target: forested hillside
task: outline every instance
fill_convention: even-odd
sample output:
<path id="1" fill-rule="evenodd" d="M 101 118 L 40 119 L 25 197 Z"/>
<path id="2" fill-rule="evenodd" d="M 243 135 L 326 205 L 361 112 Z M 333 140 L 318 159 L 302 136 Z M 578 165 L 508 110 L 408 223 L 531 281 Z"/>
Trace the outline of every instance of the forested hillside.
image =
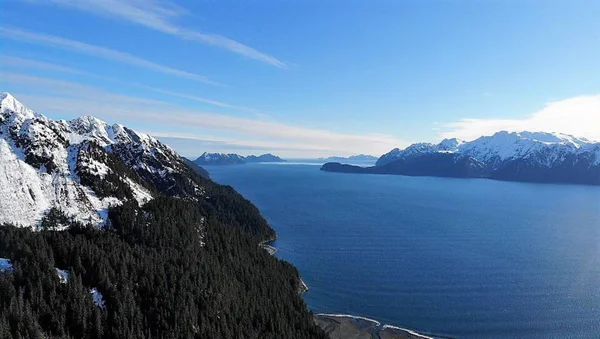
<path id="1" fill-rule="evenodd" d="M 150 136 L 117 124 L 110 125 L 93 117 L 85 117 L 67 121 L 50 119 L 25 107 L 8 93 L 0 93 L 0 338 L 325 338 L 299 294 L 299 274 L 293 266 L 270 256 L 259 246 L 260 242 L 274 237 L 275 233 L 254 205 L 231 188 L 211 181 L 204 169 L 187 161 L 166 145 Z"/>
<path id="2" fill-rule="evenodd" d="M 312 318 L 298 292 L 298 272 L 293 266 L 270 256 L 258 246 L 258 238 L 249 236 L 238 227 L 225 226 L 223 220 L 232 220 L 226 210 L 245 207 L 230 204 L 218 212 L 212 211 L 195 201 L 162 196 L 140 208 L 133 202 L 110 211 L 111 228 L 104 230 L 72 222 L 67 230 L 51 231 L 59 212 L 44 221 L 41 231 L 33 232 L 29 229 L 8 226 L 0 227 L 0 257 L 11 259 L 13 267 L 0 273 L 0 337 L 31 338 L 57 337 L 96 338 L 326 338 L 314 324 Z M 103 304 L 95 303 L 90 289 L 96 289 L 102 297 Z M 57 268 L 69 273 L 67 282 L 61 281 Z"/>

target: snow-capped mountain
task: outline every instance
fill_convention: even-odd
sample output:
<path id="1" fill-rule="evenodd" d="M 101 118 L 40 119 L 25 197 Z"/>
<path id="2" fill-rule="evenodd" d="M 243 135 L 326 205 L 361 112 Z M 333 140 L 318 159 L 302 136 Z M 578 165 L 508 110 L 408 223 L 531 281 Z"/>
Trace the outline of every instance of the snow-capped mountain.
<path id="1" fill-rule="evenodd" d="M 529 132 L 511 133 L 502 131 L 490 136 L 485 136 L 469 142 L 456 139 L 445 139 L 440 144 L 420 143 L 414 144 L 402 150 L 396 148 L 380 157 L 374 167 L 356 171 L 357 172 L 464 177 L 477 177 L 519 181 L 542 182 L 558 182 L 592 184 L 600 184 L 600 143 L 559 133 Z M 329 165 L 323 169 L 333 171 L 354 171 L 352 168 Z"/>
<path id="2" fill-rule="evenodd" d="M 253 155 L 246 156 L 247 157 L 232 153 L 227 154 L 223 153 L 209 153 L 205 152 L 197 158 L 194 162 L 199 165 L 235 165 L 248 163 L 269 162 L 286 162 L 281 158 L 271 154 L 265 154 L 257 156 Z"/>
<path id="3" fill-rule="evenodd" d="M 245 163 L 244 157 L 237 154 L 229 153 L 231 154 L 219 153 L 209 153 L 205 152 L 197 158 L 194 162 L 200 165 L 230 165 L 241 164 Z"/>
<path id="4" fill-rule="evenodd" d="M 128 201 L 143 204 L 153 198 L 155 190 L 169 195 L 184 196 L 202 195 L 203 187 L 185 175 L 191 170 L 177 153 L 157 140 L 145 134 L 139 133 L 118 124 L 110 125 L 93 117 L 83 117 L 68 121 L 63 120 L 55 121 L 29 109 L 8 93 L 0 92 L 0 223 L 11 223 L 24 226 L 38 226 L 43 217 L 52 209 L 58 210 L 68 217 L 85 223 L 100 226 L 106 223 L 108 208 Z"/>
<path id="5" fill-rule="evenodd" d="M 513 159 L 534 158 L 550 166 L 562 161 L 568 155 L 575 155 L 598 151 L 600 143 L 594 143 L 585 139 L 557 133 L 531 132 L 509 133 L 505 131 L 500 131 L 491 136 L 484 136 L 470 142 L 465 142 L 458 139 L 445 139 L 439 144 L 422 143 L 414 144 L 403 150 L 395 149 L 379 158 L 377 165 L 381 166 L 399 159 L 410 157 L 426 153 L 434 153 L 445 152 L 459 154 L 471 157 L 484 163 L 490 164 L 495 168 L 504 162 Z M 596 163 L 600 162 L 600 153 L 595 153 Z"/>
<path id="6" fill-rule="evenodd" d="M 371 155 L 359 154 L 358 155 L 354 155 L 347 157 L 336 156 L 332 156 L 327 158 L 319 158 L 319 160 L 323 160 L 329 162 L 333 162 L 354 161 L 374 161 L 378 160 L 378 158 Z"/>

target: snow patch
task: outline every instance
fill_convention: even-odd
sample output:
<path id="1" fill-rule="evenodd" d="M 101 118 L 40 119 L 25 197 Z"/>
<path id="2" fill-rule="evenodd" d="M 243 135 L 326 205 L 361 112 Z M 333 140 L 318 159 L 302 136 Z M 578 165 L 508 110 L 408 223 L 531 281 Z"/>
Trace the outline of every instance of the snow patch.
<path id="1" fill-rule="evenodd" d="M 58 278 L 60 283 L 65 284 L 67 283 L 69 279 L 69 275 L 68 271 L 59 269 L 60 268 L 54 268 L 56 269 Z"/>
<path id="2" fill-rule="evenodd" d="M 104 309 L 106 308 L 105 305 L 104 301 L 103 296 L 97 289 L 98 288 L 92 288 L 91 287 L 90 292 L 92 295 L 94 303 L 101 308 Z"/>
<path id="3" fill-rule="evenodd" d="M 103 179 L 105 175 L 109 173 L 110 170 L 109 167 L 104 164 L 93 159 L 89 159 L 88 163 L 87 164 L 87 170 L 88 168 L 90 174 L 98 176 Z"/>
<path id="4" fill-rule="evenodd" d="M 141 206 L 153 199 L 153 198 L 150 192 L 146 189 L 129 178 L 125 178 L 125 180 L 132 190 L 134 197 L 137 201 L 140 206 Z"/>
<path id="5" fill-rule="evenodd" d="M 13 266 L 10 259 L 4 258 L 0 258 L 0 272 L 5 271 L 12 270 L 13 268 Z"/>
<path id="6" fill-rule="evenodd" d="M 0 171 L 0 224 L 7 223 L 15 224 L 21 226 L 28 226 L 36 224 L 40 221 L 45 211 L 49 210 L 51 206 L 51 177 L 47 174 L 40 174 L 32 167 L 19 158 L 16 154 L 12 152 L 10 145 L 4 139 L 0 139 L 0 164 L 2 164 L 2 171 Z"/>

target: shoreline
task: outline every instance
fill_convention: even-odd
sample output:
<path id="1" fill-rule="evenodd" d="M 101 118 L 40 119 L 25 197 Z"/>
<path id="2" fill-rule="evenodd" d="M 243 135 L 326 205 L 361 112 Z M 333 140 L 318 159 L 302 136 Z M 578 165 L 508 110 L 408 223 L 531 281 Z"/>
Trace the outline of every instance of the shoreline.
<path id="1" fill-rule="evenodd" d="M 382 325 L 379 321 L 367 317 L 344 314 L 332 314 L 320 313 L 314 315 L 315 321 L 332 339 L 434 339 L 435 337 L 418 332 L 414 330 L 386 324 Z"/>
<path id="2" fill-rule="evenodd" d="M 277 239 L 277 235 L 275 235 L 275 236 L 266 240 L 259 242 L 259 247 L 266 250 L 269 254 L 273 256 L 277 251 L 277 250 L 278 249 L 273 246 L 269 245 L 269 244 Z"/>
<path id="3" fill-rule="evenodd" d="M 274 256 L 277 251 L 277 248 L 273 246 L 268 244 L 276 240 L 277 236 L 274 237 L 269 239 L 261 242 L 259 244 L 260 247 L 265 250 L 270 254 L 268 255 Z M 301 277 L 300 276 L 299 281 L 298 294 L 302 294 L 308 291 L 309 289 L 308 285 L 303 281 Z"/>
<path id="4" fill-rule="evenodd" d="M 386 324 L 382 325 L 379 321 L 367 317 L 344 314 L 335 314 L 319 313 L 314 315 L 314 321 L 320 327 L 333 339 L 368 338 L 369 336 L 374 339 L 434 339 L 434 337 L 423 334 L 413 330 L 393 325 Z M 258 243 L 260 247 L 267 251 L 270 255 L 274 256 L 277 251 L 277 248 L 269 244 L 277 239 L 277 236 Z M 309 289 L 308 285 L 300 277 L 299 284 L 298 294 L 306 293 Z M 338 318 L 346 321 L 336 321 Z"/>

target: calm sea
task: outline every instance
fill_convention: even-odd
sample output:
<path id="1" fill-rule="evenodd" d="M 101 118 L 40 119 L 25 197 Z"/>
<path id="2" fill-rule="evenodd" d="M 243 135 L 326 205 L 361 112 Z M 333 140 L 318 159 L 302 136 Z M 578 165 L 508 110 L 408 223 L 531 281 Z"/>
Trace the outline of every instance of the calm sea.
<path id="1" fill-rule="evenodd" d="M 600 338 L 600 187 L 515 183 L 476 179 L 456 179 L 331 173 L 321 172 L 316 165 L 249 164 L 229 167 L 206 167 L 215 181 L 231 185 L 255 204 L 278 233 L 277 256 L 294 264 L 310 288 L 304 299 L 314 312 L 354 314 L 427 333 L 460 338 Z"/>

